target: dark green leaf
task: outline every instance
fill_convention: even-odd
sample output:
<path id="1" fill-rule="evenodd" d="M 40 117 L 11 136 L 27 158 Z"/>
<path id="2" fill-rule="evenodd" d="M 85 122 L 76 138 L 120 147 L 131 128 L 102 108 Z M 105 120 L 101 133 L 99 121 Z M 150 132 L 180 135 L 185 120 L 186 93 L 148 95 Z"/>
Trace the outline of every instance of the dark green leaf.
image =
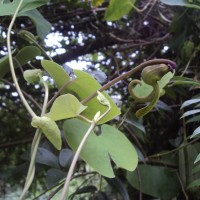
<path id="1" fill-rule="evenodd" d="M 199 187 L 200 185 L 200 178 L 198 179 L 197 179 L 189 184 L 188 189 L 190 188 Z"/>
<path id="2" fill-rule="evenodd" d="M 56 168 L 59 168 L 58 160 L 56 156 L 53 153 L 46 149 L 41 147 L 39 147 L 37 152 L 36 159 L 36 163 L 38 163 L 42 164 Z"/>
<path id="3" fill-rule="evenodd" d="M 195 164 L 200 161 L 200 155 L 199 153 L 196 159 L 195 158 L 194 164 Z M 200 128 L 200 127 L 199 126 L 199 128 Z"/>
<path id="4" fill-rule="evenodd" d="M 23 65 L 35 58 L 37 56 L 41 55 L 41 53 L 40 49 L 34 46 L 27 46 L 23 48 L 13 57 L 13 60 L 15 68 L 19 67 L 19 63 L 21 66 Z M 7 72 L 8 73 L 10 70 L 8 56 L 8 55 L 4 57 L 0 60 L 0 78 L 3 78 Z"/>
<path id="5" fill-rule="evenodd" d="M 127 190 L 119 178 L 108 178 L 104 177 L 105 179 L 108 183 L 108 184 L 112 186 L 113 188 L 114 189 L 122 196 L 123 200 L 129 200 L 129 198 L 130 200 L 129 195 Z"/>
<path id="6" fill-rule="evenodd" d="M 117 166 L 128 170 L 133 171 L 137 165 L 138 159 L 137 154 L 133 146 L 125 136 L 125 135 L 113 127 L 108 125 L 102 125 L 101 128 L 102 133 L 98 137 L 93 131 L 89 136 L 81 152 L 80 157 L 85 161 L 93 168 L 102 175 L 113 179 L 114 175 L 113 170 L 110 162 L 110 158 L 115 162 Z M 87 131 L 89 127 L 89 124 L 83 122 L 77 119 L 72 119 L 64 121 L 63 127 L 66 139 L 71 148 L 75 151 L 78 147 L 84 135 Z"/>
<path id="7" fill-rule="evenodd" d="M 30 18 L 33 22 L 35 25 L 37 31 L 37 35 L 42 39 L 44 39 L 45 38 L 47 34 L 49 34 L 51 29 L 51 25 L 40 13 L 37 9 L 33 9 L 35 10 L 26 11 L 28 12 L 23 12 L 23 13 L 19 15 L 22 16 L 26 16 Z"/>
<path id="8" fill-rule="evenodd" d="M 54 169 L 49 169 L 47 172 L 46 176 L 46 180 L 47 188 L 50 188 L 56 185 L 60 181 L 66 177 L 67 173 L 62 171 L 58 169 L 56 169 L 52 168 Z"/>
<path id="9" fill-rule="evenodd" d="M 146 194 L 159 198 L 163 200 L 170 200 L 178 194 L 180 190 L 180 184 L 178 179 L 176 173 L 169 169 L 165 167 L 154 166 L 148 165 L 139 165 L 138 168 L 138 173 L 140 174 L 140 178 L 138 178 L 138 176 L 137 172 L 128 172 L 127 175 L 128 182 L 135 188 L 139 190 L 140 189 L 145 194 Z M 141 184 L 141 188 L 139 188 L 139 183 Z"/>
<path id="10" fill-rule="evenodd" d="M 69 167 L 72 161 L 74 154 L 72 150 L 68 149 L 62 149 L 59 155 L 59 162 L 62 167 Z"/>
<path id="11" fill-rule="evenodd" d="M 97 189 L 96 187 L 92 185 L 87 185 L 89 186 L 85 186 L 77 189 L 72 195 L 73 196 L 80 194 L 91 193 L 93 193 L 98 190 Z"/>

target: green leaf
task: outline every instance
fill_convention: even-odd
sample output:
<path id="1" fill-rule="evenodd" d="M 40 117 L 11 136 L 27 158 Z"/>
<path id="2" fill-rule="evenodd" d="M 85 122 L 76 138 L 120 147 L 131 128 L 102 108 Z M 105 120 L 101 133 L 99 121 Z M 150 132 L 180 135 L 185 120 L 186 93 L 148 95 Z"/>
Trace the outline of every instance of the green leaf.
<path id="1" fill-rule="evenodd" d="M 186 85 L 200 86 L 200 83 L 194 80 L 194 79 L 183 77 L 178 76 L 174 76 L 171 82 L 173 86 L 174 85 L 181 85 L 188 86 Z"/>
<path id="2" fill-rule="evenodd" d="M 200 164 L 196 165 L 192 170 L 193 175 L 194 174 L 199 172 L 200 170 Z"/>
<path id="3" fill-rule="evenodd" d="M 200 6 L 196 5 L 197 4 L 188 3 L 188 1 L 186 0 L 161 0 L 162 3 L 172 6 L 182 6 L 190 8 L 200 9 Z"/>
<path id="4" fill-rule="evenodd" d="M 61 149 L 61 145 L 62 143 L 60 131 L 57 125 L 53 120 L 48 117 L 44 116 L 40 117 L 36 116 L 32 118 L 32 120 L 31 125 L 36 128 L 40 128 L 49 141 L 53 144 L 55 148 L 59 150 Z"/>
<path id="5" fill-rule="evenodd" d="M 46 35 L 50 33 L 51 29 L 51 25 L 40 13 L 37 9 L 33 9 L 35 10 L 29 10 L 31 11 L 24 12 L 18 16 L 26 16 L 30 18 L 33 22 L 35 25 L 37 31 L 37 35 L 42 39 L 43 39 L 47 36 Z"/>
<path id="6" fill-rule="evenodd" d="M 138 160 L 137 154 L 133 146 L 125 136 L 125 135 L 118 130 L 111 126 L 105 124 L 101 126 L 101 133 L 98 137 L 93 131 L 89 136 L 81 152 L 80 157 L 99 173 L 104 176 L 111 178 L 115 176 L 110 162 L 110 158 L 115 162 L 117 166 L 123 168 L 127 170 L 132 171 L 136 168 Z M 65 121 L 63 125 L 64 133 L 67 141 L 71 148 L 75 151 L 78 147 L 84 135 L 87 131 L 90 125 L 77 119 L 71 119 Z"/>
<path id="7" fill-rule="evenodd" d="M 23 48 L 13 57 L 13 60 L 15 68 L 19 67 L 19 63 L 21 66 L 23 65 L 37 56 L 41 55 L 41 53 L 40 49 L 34 46 L 27 46 Z M 0 78 L 2 78 L 10 71 L 8 55 L 7 55 L 1 59 L 0 62 Z M 14 54 L 14 51 L 13 52 Z"/>
<path id="8" fill-rule="evenodd" d="M 199 153 L 196 159 L 195 158 L 194 164 L 195 164 L 200 161 L 200 155 Z"/>
<path id="9" fill-rule="evenodd" d="M 194 109 L 196 110 L 191 110 L 184 113 L 181 117 L 182 118 L 192 115 L 193 115 L 200 112 L 200 109 Z"/>
<path id="10" fill-rule="evenodd" d="M 195 129 L 193 133 L 190 137 L 190 139 L 193 138 L 199 134 L 200 134 L 200 127 L 199 127 Z"/>
<path id="11" fill-rule="evenodd" d="M 102 4 L 105 0 L 92 0 L 92 6 L 97 7 Z"/>
<path id="12" fill-rule="evenodd" d="M 147 84 L 142 80 L 141 81 L 141 85 L 139 85 L 139 84 L 134 87 L 133 92 L 138 96 L 142 96 L 140 97 L 147 96 L 152 92 L 153 88 L 153 87 Z M 163 89 L 169 82 L 174 75 L 173 73 L 169 72 L 167 74 L 163 76 L 161 80 L 159 81 L 158 82 L 160 89 Z"/>
<path id="13" fill-rule="evenodd" d="M 104 178 L 108 183 L 109 185 L 113 187 L 114 190 L 116 191 L 122 196 L 123 200 L 129 200 L 129 198 L 130 200 L 129 195 L 127 190 L 120 179 L 116 177 L 117 178 L 108 178 L 104 177 Z"/>
<path id="14" fill-rule="evenodd" d="M 47 60 L 42 60 L 41 63 L 42 66 L 49 74 L 54 80 L 55 83 L 58 88 L 60 88 L 65 84 L 68 82 L 69 82 L 70 78 L 69 76 L 61 66 L 54 62 Z"/>
<path id="15" fill-rule="evenodd" d="M 66 95 L 62 95 L 57 98 L 56 99 L 53 104 L 50 110 L 50 112 L 45 115 L 51 118 L 51 119 L 55 121 L 64 119 L 76 117 L 88 107 L 84 106 L 83 106 L 75 96 L 70 94 L 64 94 Z"/>
<path id="16" fill-rule="evenodd" d="M 126 177 L 127 177 L 129 183 L 135 188 L 139 190 L 141 189 L 141 192 L 161 199 L 163 200 L 167 200 L 171 199 L 177 195 L 180 189 L 180 184 L 177 177 L 176 173 L 172 171 L 172 170 L 165 167 L 154 166 L 148 165 L 139 165 L 137 168 L 140 175 L 140 179 L 137 173 L 135 172 L 128 172 Z M 138 180 L 139 182 L 140 180 L 141 188 L 139 188 Z"/>
<path id="17" fill-rule="evenodd" d="M 196 116 L 195 116 L 185 122 L 187 123 L 185 124 L 193 122 L 200 121 L 200 116 L 198 115 Z"/>
<path id="18" fill-rule="evenodd" d="M 42 70 L 38 69 L 32 69 L 28 70 L 25 70 L 23 74 L 24 79 L 29 83 L 33 83 L 41 81 L 40 80 L 40 78 L 43 74 Z"/>
<path id="19" fill-rule="evenodd" d="M 49 169 L 47 172 L 46 176 L 46 180 L 47 188 L 50 188 L 56 185 L 57 183 L 58 185 L 58 182 L 67 177 L 66 176 L 67 174 L 65 172 L 58 169 L 57 169 L 51 168 L 53 169 Z"/>
<path id="20" fill-rule="evenodd" d="M 200 99 L 192 99 L 188 100 L 184 102 L 183 103 L 180 109 L 182 109 L 186 107 L 187 106 L 200 102 Z"/>
<path id="21" fill-rule="evenodd" d="M 77 78 L 70 82 L 70 84 L 61 92 L 64 93 L 70 93 L 74 95 L 81 101 L 86 98 L 93 93 L 100 89 L 101 86 L 92 76 L 85 72 L 80 70 L 74 70 L 74 72 L 76 77 Z M 47 71 L 54 80 L 58 88 L 61 88 L 64 84 L 70 80 L 70 78 L 61 66 L 51 61 L 45 60 L 44 59 L 41 63 L 43 68 Z M 107 109 L 107 107 L 99 103 L 96 97 L 95 97 L 83 105 L 88 106 L 88 107 L 82 114 L 82 115 L 91 120 L 92 120 L 96 113 L 100 110 L 101 114 L 105 113 Z M 100 124 L 109 121 L 114 118 L 120 114 L 120 111 L 113 101 L 111 97 L 105 92 L 101 92 L 110 103 L 111 107 L 111 111 L 104 117 L 98 122 Z"/>
<path id="22" fill-rule="evenodd" d="M 58 163 L 58 159 L 57 158 L 53 153 L 46 149 L 41 147 L 39 147 L 37 152 L 36 159 L 36 163 L 38 163 L 53 167 L 54 168 L 60 168 Z"/>
<path id="23" fill-rule="evenodd" d="M 34 9 L 43 5 L 47 3 L 48 2 L 50 1 L 48 0 L 24 0 L 20 9 L 19 14 Z M 0 16 L 5 16 L 12 15 L 14 14 L 17 7 L 18 7 L 19 1 L 20 0 L 14 0 L 10 3 L 1 3 L 0 10 Z"/>
<path id="24" fill-rule="evenodd" d="M 106 12 L 105 13 L 104 19 L 108 21 L 114 21 L 118 20 L 124 16 L 124 15 L 128 14 L 133 7 L 133 4 L 134 6 L 136 0 L 110 0 L 109 5 L 107 8 Z"/>
<path id="25" fill-rule="evenodd" d="M 198 179 L 197 179 L 191 182 L 187 188 L 188 189 L 195 187 L 199 187 L 200 185 L 200 178 Z"/>
<path id="26" fill-rule="evenodd" d="M 74 152 L 70 149 L 63 149 L 60 151 L 59 158 L 59 164 L 63 167 L 69 167 L 72 161 L 74 154 Z"/>

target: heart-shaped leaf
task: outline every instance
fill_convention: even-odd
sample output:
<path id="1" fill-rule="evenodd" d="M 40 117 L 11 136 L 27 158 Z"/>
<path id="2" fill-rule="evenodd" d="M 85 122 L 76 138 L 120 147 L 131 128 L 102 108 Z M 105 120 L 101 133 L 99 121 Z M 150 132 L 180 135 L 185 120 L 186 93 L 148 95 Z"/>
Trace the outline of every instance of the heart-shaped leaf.
<path id="1" fill-rule="evenodd" d="M 75 96 L 70 94 L 65 94 L 60 96 L 59 96 L 54 102 L 51 108 L 49 113 L 45 116 L 51 117 L 50 118 L 55 121 L 70 118 L 75 117 L 77 116 L 87 108 L 86 106 L 83 106 Z"/>
<path id="2" fill-rule="evenodd" d="M 101 86 L 92 76 L 85 72 L 80 70 L 74 70 L 75 75 L 76 77 L 63 91 L 63 93 L 70 93 L 74 95 L 81 101 L 86 98 L 93 93 L 100 89 Z M 41 63 L 43 67 L 51 76 L 54 80 L 58 88 L 61 88 L 66 82 L 70 80 L 70 78 L 61 66 L 51 61 L 45 60 L 44 59 Z M 83 105 L 88 106 L 88 107 L 82 114 L 82 115 L 91 120 L 92 120 L 94 116 L 99 110 L 102 114 L 106 112 L 107 108 L 106 106 L 102 105 L 98 102 L 97 98 L 92 99 Z M 120 114 L 120 111 L 111 98 L 106 92 L 102 92 L 102 93 L 110 103 L 111 107 L 111 109 L 109 113 L 98 122 L 99 124 L 104 123 L 114 118 Z"/>
<path id="3" fill-rule="evenodd" d="M 114 177 L 114 173 L 111 164 L 110 158 L 115 162 L 117 166 L 123 168 L 127 170 L 132 171 L 136 168 L 138 161 L 138 157 L 136 152 L 133 146 L 126 137 L 125 135 L 115 128 L 109 125 L 105 124 L 101 126 L 101 133 L 98 137 L 93 131 L 89 136 L 79 156 L 85 161 L 100 174 L 107 177 L 112 178 Z M 77 119 L 69 119 L 64 122 L 63 127 L 66 139 L 71 148 L 75 151 L 78 147 L 84 135 L 87 131 L 90 125 L 86 123 Z"/>

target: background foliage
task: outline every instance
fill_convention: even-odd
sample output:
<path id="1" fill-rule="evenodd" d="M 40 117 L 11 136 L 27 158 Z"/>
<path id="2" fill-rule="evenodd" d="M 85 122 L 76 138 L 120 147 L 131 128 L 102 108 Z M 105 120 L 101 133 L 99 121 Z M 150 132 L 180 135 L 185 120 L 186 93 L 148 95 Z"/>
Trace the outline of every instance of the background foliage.
<path id="1" fill-rule="evenodd" d="M 199 193 L 198 188 L 200 184 L 199 173 L 199 159 L 200 146 L 198 141 L 200 113 L 199 104 L 199 49 L 199 34 L 200 24 L 199 11 L 200 5 L 199 1 L 179 0 L 174 1 L 170 0 L 152 1 L 116 0 L 104 1 L 55 0 L 50 1 L 31 1 L 29 5 L 21 9 L 15 24 L 12 34 L 13 56 L 17 58 L 24 58 L 19 61 L 22 68 L 18 67 L 16 70 L 19 82 L 26 94 L 33 108 L 39 112 L 39 108 L 42 103 L 43 90 L 41 85 L 32 86 L 23 79 L 22 70 L 30 68 L 30 64 L 41 69 L 41 60 L 47 58 L 46 52 L 54 61 L 63 66 L 67 64 L 73 67 L 78 67 L 80 63 L 84 63 L 84 69 L 95 77 L 102 85 L 107 82 L 133 68 L 144 61 L 155 58 L 166 58 L 177 62 L 176 76 L 165 89 L 165 94 L 160 100 L 153 111 L 142 119 L 137 120 L 134 114 L 138 107 L 129 96 L 127 88 L 131 79 L 121 81 L 108 90 L 123 114 L 108 123 L 124 132 L 137 150 L 139 158 L 139 165 L 134 172 L 128 172 L 114 167 L 116 179 L 102 178 L 80 160 L 76 170 L 79 176 L 75 177 L 70 190 L 72 199 L 154 199 L 155 197 L 166 200 L 174 199 L 199 199 Z M 8 67 L 6 40 L 6 32 L 18 1 L 12 1 L 12 6 L 8 5 L 9 1 L 0 1 L 0 64 L 0 155 L 0 192 L 2 197 L 6 199 L 15 199 L 23 184 L 29 161 L 30 144 L 33 137 L 34 130 L 30 125 L 30 117 L 22 105 L 12 84 L 12 80 Z M 30 199 L 36 198 L 41 193 L 56 185 L 58 181 L 65 177 L 71 161 L 73 153 L 65 141 L 62 150 L 58 151 L 43 137 L 37 156 L 36 178 L 31 189 Z M 32 42 L 28 42 L 24 36 L 22 30 L 27 30 L 35 36 Z M 45 199 L 50 199 L 53 192 L 53 189 L 43 195 Z M 51 96 L 57 91 L 50 80 Z M 44 50 L 36 48 L 38 42 Z M 123 145 L 117 147 L 123 150 Z M 102 187 L 98 187 L 102 181 Z M 27 64 L 30 59 L 31 63 Z"/>

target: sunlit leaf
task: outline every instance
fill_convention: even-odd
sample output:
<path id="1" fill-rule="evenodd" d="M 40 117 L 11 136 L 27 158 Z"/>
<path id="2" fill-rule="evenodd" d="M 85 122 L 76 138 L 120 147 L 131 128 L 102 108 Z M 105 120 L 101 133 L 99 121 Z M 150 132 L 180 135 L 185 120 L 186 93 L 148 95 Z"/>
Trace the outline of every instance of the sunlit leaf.
<path id="1" fill-rule="evenodd" d="M 118 130 L 111 126 L 105 124 L 101 126 L 101 133 L 98 137 L 93 131 L 89 136 L 81 152 L 80 157 L 99 173 L 104 176 L 111 178 L 115 176 L 111 165 L 110 158 L 114 161 L 117 166 L 125 169 L 131 171 L 133 171 L 137 165 L 138 159 L 137 154 L 133 146 L 125 136 L 125 135 Z M 71 148 L 75 151 L 78 147 L 84 135 L 87 131 L 89 127 L 89 124 L 83 122 L 77 119 L 69 119 L 64 122 L 63 127 L 66 139 Z"/>
<path id="2" fill-rule="evenodd" d="M 66 88 L 62 91 L 62 94 L 66 93 L 70 93 L 74 95 L 81 101 L 86 98 L 93 93 L 100 89 L 101 86 L 92 76 L 85 72 L 80 70 L 74 70 L 74 73 L 76 78 L 70 82 Z M 55 63 L 51 61 L 45 60 L 44 59 L 41 63 L 43 67 L 50 75 L 54 80 L 58 88 L 60 88 L 70 80 L 70 78 L 62 67 Z M 93 98 L 83 105 L 88 106 L 88 107 L 82 114 L 82 115 L 91 120 L 92 120 L 96 113 L 100 111 L 102 115 L 107 110 L 107 106 L 101 105 L 98 101 L 96 97 Z M 113 101 L 111 97 L 105 92 L 101 92 L 108 100 L 111 106 L 111 110 L 106 116 L 101 119 L 98 123 L 104 123 L 114 118 L 120 114 L 120 111 Z"/>
<path id="3" fill-rule="evenodd" d="M 53 104 L 50 110 L 50 112 L 45 115 L 51 118 L 51 119 L 55 121 L 70 118 L 75 117 L 77 116 L 84 111 L 87 107 L 82 105 L 77 98 L 73 95 L 69 94 L 64 94 L 66 95 L 62 95 L 57 98 L 56 99 Z"/>
<path id="4" fill-rule="evenodd" d="M 133 7 L 134 6 L 131 6 L 135 4 L 135 0 L 110 0 L 109 5 L 107 8 L 106 12 L 105 13 L 104 19 L 108 21 L 113 21 L 118 20 L 125 15 L 127 15 Z"/>

